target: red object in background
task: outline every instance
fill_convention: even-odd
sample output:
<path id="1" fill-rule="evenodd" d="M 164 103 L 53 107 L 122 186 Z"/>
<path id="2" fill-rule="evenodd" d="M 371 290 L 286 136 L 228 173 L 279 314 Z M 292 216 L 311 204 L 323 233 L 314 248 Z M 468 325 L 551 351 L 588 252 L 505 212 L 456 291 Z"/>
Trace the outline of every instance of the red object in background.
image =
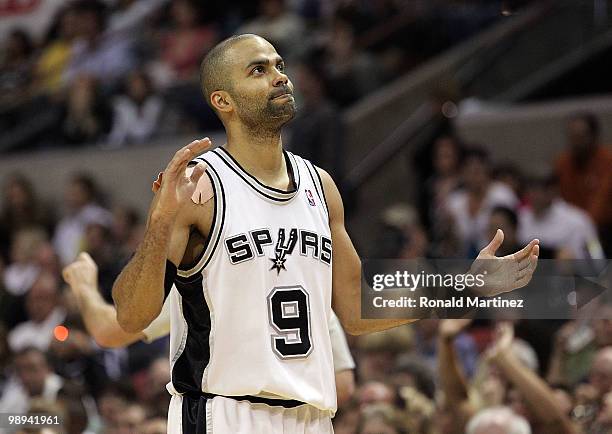
<path id="1" fill-rule="evenodd" d="M 0 0 L 0 16 L 17 15 L 25 14 L 30 12 L 38 7 L 42 0 Z"/>
<path id="2" fill-rule="evenodd" d="M 485 326 L 481 327 L 479 326 L 477 327 L 473 327 L 469 332 L 476 344 L 479 353 L 483 353 L 486 349 L 494 340 L 494 328 Z"/>
<path id="3" fill-rule="evenodd" d="M 55 327 L 54 332 L 54 336 L 58 341 L 62 342 L 66 341 L 69 335 L 69 330 L 65 326 L 59 325 Z"/>

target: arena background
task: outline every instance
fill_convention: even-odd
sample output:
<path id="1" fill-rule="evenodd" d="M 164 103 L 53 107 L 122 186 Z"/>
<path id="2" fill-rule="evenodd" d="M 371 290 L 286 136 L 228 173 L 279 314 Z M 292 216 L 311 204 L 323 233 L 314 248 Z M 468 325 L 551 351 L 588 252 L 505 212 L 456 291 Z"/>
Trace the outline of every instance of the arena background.
<path id="1" fill-rule="evenodd" d="M 81 250 L 89 251 L 100 266 L 100 288 L 108 303 L 114 278 L 141 238 L 152 182 L 178 147 L 206 135 L 219 145 L 225 142 L 220 125 L 202 99 L 198 81 L 199 61 L 210 47 L 231 34 L 253 32 L 270 39 L 287 62 L 288 73 L 295 86 L 299 113 L 284 135 L 285 146 L 330 171 L 344 195 L 348 230 L 363 258 L 473 257 L 482 246 L 471 231 L 461 205 L 479 185 L 504 190 L 505 198 L 487 202 L 479 209 L 492 225 L 503 225 L 507 238 L 502 250 L 509 253 L 533 228 L 542 227 L 543 257 L 571 259 L 609 258 L 612 247 L 612 61 L 612 2 L 601 0 L 544 1 L 448 0 L 271 0 L 250 1 L 126 0 L 89 1 L 39 0 L 0 0 L 0 209 L 0 413 L 27 412 L 30 404 L 71 414 L 66 433 L 164 433 L 167 339 L 113 350 L 102 349 L 87 334 L 70 290 L 61 280 L 60 271 Z M 334 425 L 339 434 L 450 434 L 467 432 L 467 420 L 483 408 L 505 406 L 528 420 L 533 433 L 612 433 L 612 311 L 604 299 L 600 307 L 608 319 L 582 322 L 520 321 L 515 324 L 515 357 L 533 369 L 523 378 L 512 369 L 494 324 L 427 320 L 386 333 L 348 339 L 355 362 L 355 384 L 349 382 Z M 23 369 L 39 372 L 41 381 L 62 377 L 66 387 L 42 400 L 23 393 Z M 573 163 L 572 144 L 587 146 L 585 163 Z M 69 338 L 61 343 L 51 335 L 58 324 L 69 325 Z M 536 207 L 544 207 L 541 227 L 530 220 Z M 33 345 L 49 357 L 46 361 L 24 350 Z M 16 359 L 21 356 L 26 367 L 16 373 Z M 463 372 L 450 380 L 443 372 Z"/>

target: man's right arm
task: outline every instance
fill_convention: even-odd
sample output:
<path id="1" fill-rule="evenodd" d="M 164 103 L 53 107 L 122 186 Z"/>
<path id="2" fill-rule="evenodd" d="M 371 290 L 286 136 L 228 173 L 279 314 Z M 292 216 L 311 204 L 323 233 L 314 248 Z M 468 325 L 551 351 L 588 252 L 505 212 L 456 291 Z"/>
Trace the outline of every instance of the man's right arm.
<path id="1" fill-rule="evenodd" d="M 210 139 L 196 140 L 178 151 L 165 169 L 161 187 L 155 196 L 151 205 L 144 237 L 135 254 L 117 278 L 113 287 L 113 297 L 117 311 L 117 321 L 126 332 L 137 333 L 146 328 L 159 314 L 162 308 L 165 294 L 164 284 L 167 271 L 174 274 L 182 258 L 189 239 L 189 231 L 191 226 L 196 224 L 195 204 L 190 200 L 197 184 L 205 169 L 202 164 L 195 166 L 188 175 L 187 164 L 194 158 L 210 147 Z"/>

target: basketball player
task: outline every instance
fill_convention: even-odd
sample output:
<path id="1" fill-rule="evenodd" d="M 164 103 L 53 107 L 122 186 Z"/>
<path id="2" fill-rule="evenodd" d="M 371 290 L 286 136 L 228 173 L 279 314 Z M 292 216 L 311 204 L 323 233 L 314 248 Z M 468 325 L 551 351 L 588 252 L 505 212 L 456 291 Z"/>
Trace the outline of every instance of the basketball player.
<path id="1" fill-rule="evenodd" d="M 283 150 L 280 130 L 296 113 L 292 84 L 286 76 L 284 62 L 270 43 L 255 35 L 242 35 L 226 39 L 209 52 L 201 65 L 203 95 L 225 125 L 227 144 L 201 155 L 211 147 L 210 139 L 196 140 L 177 152 L 167 166 L 159 189 L 152 203 L 143 242 L 112 288 L 119 325 L 126 331 L 136 333 L 146 328 L 158 315 L 173 283 L 177 289 L 171 293 L 171 381 L 168 387 L 172 394 L 169 412 L 169 433 L 266 433 L 332 433 L 331 417 L 336 408 L 331 345 L 327 328 L 332 306 L 348 333 L 361 334 L 405 324 L 413 320 L 364 320 L 360 318 L 361 263 L 344 227 L 343 206 L 338 190 L 330 176 L 304 159 Z M 487 281 L 488 296 L 527 285 L 537 262 L 538 248 L 536 239 L 514 255 L 495 259 L 494 254 L 504 238 L 500 230 L 479 257 L 490 259 Z M 206 191 L 209 184 L 213 199 L 200 198 L 197 191 Z"/>
<path id="2" fill-rule="evenodd" d="M 127 333 L 117 323 L 115 307 L 107 303 L 101 296 L 98 286 L 98 272 L 97 265 L 88 253 L 83 252 L 78 255 L 77 259 L 63 269 L 62 274 L 65 280 L 69 285 L 74 295 L 86 329 L 99 346 L 107 348 L 119 348 L 127 346 L 140 340 L 150 343 L 157 339 L 167 336 L 170 332 L 170 296 L 166 301 L 159 316 L 145 329 L 138 333 Z M 355 385 L 354 372 L 355 364 L 349 349 L 344 332 L 336 315 L 332 314 L 329 320 L 329 331 L 333 355 L 336 388 L 339 407 L 348 401 L 353 393 Z M 171 291 L 176 291 L 174 286 Z"/>

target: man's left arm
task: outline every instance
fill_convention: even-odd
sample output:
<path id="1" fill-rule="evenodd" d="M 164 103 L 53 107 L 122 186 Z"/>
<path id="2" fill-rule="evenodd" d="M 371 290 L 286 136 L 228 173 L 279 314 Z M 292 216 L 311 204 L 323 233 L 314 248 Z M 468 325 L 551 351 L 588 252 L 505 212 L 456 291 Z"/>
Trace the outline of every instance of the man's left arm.
<path id="1" fill-rule="evenodd" d="M 328 207 L 333 250 L 332 283 L 332 306 L 347 333 L 357 335 L 380 331 L 417 321 L 417 319 L 361 319 L 361 262 L 344 225 L 344 209 L 339 191 L 330 175 L 322 169 L 316 168 L 321 178 Z M 493 296 L 519 288 L 528 284 L 536 268 L 539 252 L 539 241 L 534 239 L 518 252 L 502 257 L 496 257 L 495 253 L 502 244 L 504 237 L 503 232 L 498 229 L 494 238 L 480 253 L 472 265 L 469 274 L 486 274 L 485 285 L 481 288 L 473 288 L 482 296 Z"/>
<path id="2" fill-rule="evenodd" d="M 361 319 L 361 261 L 344 226 L 344 209 L 340 194 L 330 175 L 322 169 L 317 168 L 321 178 L 328 207 L 333 250 L 332 285 L 332 307 L 347 333 L 356 335 L 380 331 L 417 321 L 413 319 Z"/>

